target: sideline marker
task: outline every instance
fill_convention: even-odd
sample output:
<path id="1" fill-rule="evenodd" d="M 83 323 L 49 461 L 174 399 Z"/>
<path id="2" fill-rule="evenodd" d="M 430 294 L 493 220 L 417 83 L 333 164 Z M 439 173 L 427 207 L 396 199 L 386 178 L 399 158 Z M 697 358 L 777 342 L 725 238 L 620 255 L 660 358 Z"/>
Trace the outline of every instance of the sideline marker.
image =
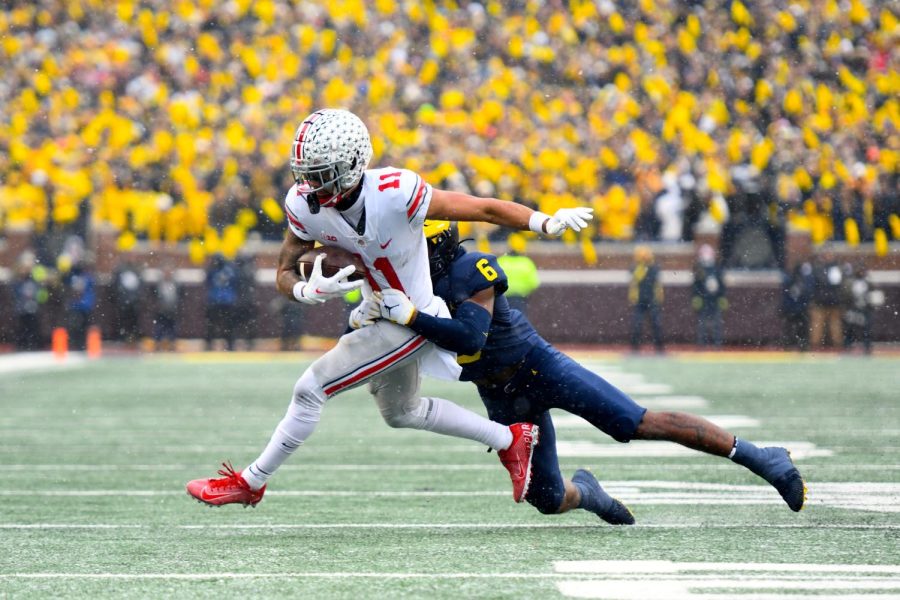
<path id="1" fill-rule="evenodd" d="M 100 358 L 102 351 L 102 341 L 100 329 L 98 326 L 90 326 L 88 329 L 86 339 L 86 350 L 88 358 L 93 359 Z"/>
<path id="2" fill-rule="evenodd" d="M 68 334 L 66 329 L 62 327 L 53 328 L 51 343 L 52 351 L 58 361 L 64 361 L 66 358 L 68 350 Z"/>

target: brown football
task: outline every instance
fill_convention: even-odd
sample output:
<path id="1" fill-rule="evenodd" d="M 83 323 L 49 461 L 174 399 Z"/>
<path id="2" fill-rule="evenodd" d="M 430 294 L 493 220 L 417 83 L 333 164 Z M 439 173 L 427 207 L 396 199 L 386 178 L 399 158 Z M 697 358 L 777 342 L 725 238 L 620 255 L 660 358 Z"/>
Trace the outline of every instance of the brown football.
<path id="1" fill-rule="evenodd" d="M 342 268 L 353 264 L 357 270 L 347 278 L 352 281 L 365 278 L 366 267 L 359 256 L 337 246 L 321 246 L 307 252 L 300 256 L 296 264 L 296 269 L 301 278 L 307 281 L 311 274 L 316 259 L 319 254 L 325 253 L 322 265 L 322 275 L 330 278 Z"/>

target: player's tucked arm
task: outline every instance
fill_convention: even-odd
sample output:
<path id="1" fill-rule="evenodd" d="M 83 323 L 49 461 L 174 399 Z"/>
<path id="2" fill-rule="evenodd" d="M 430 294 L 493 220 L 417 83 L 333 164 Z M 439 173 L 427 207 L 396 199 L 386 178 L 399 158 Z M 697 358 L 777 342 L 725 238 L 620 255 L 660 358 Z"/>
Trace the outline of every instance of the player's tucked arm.
<path id="1" fill-rule="evenodd" d="M 296 265 L 298 258 L 314 247 L 315 242 L 303 240 L 294 235 L 291 231 L 287 229 L 279 254 L 276 276 L 276 287 L 279 292 L 292 300 L 296 300 L 293 291 L 295 285 L 302 280 L 296 271 Z"/>
<path id="2" fill-rule="evenodd" d="M 494 287 L 489 287 L 480 291 L 459 306 L 453 318 L 443 318 L 417 312 L 408 326 L 413 330 L 439 346 L 458 354 L 474 354 L 483 348 L 487 339 L 491 321 L 494 301 Z"/>

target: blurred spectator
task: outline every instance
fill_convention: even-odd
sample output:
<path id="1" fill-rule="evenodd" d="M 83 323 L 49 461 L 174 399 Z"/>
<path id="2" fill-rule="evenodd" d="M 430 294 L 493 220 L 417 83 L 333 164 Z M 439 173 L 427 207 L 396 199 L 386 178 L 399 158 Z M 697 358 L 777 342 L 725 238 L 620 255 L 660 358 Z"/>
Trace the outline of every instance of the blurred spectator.
<path id="1" fill-rule="evenodd" d="M 229 261 L 221 254 L 214 254 L 210 260 L 206 276 L 206 310 L 207 326 L 205 339 L 207 351 L 213 348 L 213 340 L 224 338 L 227 350 L 234 351 L 236 317 L 235 310 L 238 301 L 239 289 L 239 275 L 233 263 Z"/>
<path id="2" fill-rule="evenodd" d="M 808 351 L 810 340 L 810 306 L 815 288 L 815 277 L 812 265 L 808 260 L 796 265 L 792 273 L 784 273 L 782 288 L 782 314 L 784 321 L 784 330 L 783 347 L 788 348 L 796 348 L 802 351 Z"/>
<path id="3" fill-rule="evenodd" d="M 508 282 L 508 288 L 504 294 L 508 301 L 510 308 L 517 309 L 527 317 L 527 310 L 528 298 L 540 285 L 540 280 L 536 266 L 533 260 L 525 254 L 527 243 L 524 236 L 515 232 L 507 237 L 509 253 L 498 257 L 498 263 L 506 274 Z"/>
<path id="4" fill-rule="evenodd" d="M 660 320 L 660 312 L 664 296 L 662 284 L 660 280 L 658 267 L 655 265 L 653 253 L 649 247 L 641 245 L 636 248 L 634 254 L 635 263 L 628 292 L 628 299 L 633 308 L 633 316 L 631 334 L 631 346 L 633 351 L 638 351 L 640 344 L 643 321 L 649 318 L 655 348 L 658 353 L 662 353 L 664 349 L 663 335 Z"/>
<path id="5" fill-rule="evenodd" d="M 117 228 L 123 250 L 142 238 L 168 243 L 190 240 L 198 256 L 206 246 L 236 250 L 253 230 L 270 240 L 283 230 L 279 191 L 285 182 L 285 153 L 299 116 L 321 106 L 341 106 L 365 115 L 376 143 L 375 162 L 417 169 L 433 184 L 459 176 L 472 187 L 483 181 L 546 213 L 588 197 L 602 216 L 587 234 L 615 239 L 658 239 L 653 201 L 663 187 L 644 183 L 668 172 L 694 177 L 697 199 L 663 192 L 664 238 L 689 237 L 696 214 L 708 211 L 729 230 L 720 251 L 726 265 L 747 256 L 749 265 L 783 265 L 779 240 L 787 223 L 810 232 L 816 244 L 856 230 L 881 253 L 899 233 L 896 178 L 900 145 L 898 14 L 892 3 L 861 1 L 599 2 L 328 2 L 311 1 L 90 3 L 51 1 L 11 3 L 0 22 L 5 79 L 0 94 L 7 118 L 0 132 L 0 226 L 30 224 L 37 230 L 83 231 L 88 216 Z M 730 215 L 707 204 L 719 197 L 737 206 Z M 747 208 L 747 180 L 759 185 Z M 204 244 L 213 225 L 221 245 Z M 758 243 L 772 254 L 743 253 Z"/>
<path id="6" fill-rule="evenodd" d="M 278 293 L 270 302 L 269 307 L 271 313 L 277 315 L 279 319 L 279 345 L 280 351 L 297 351 L 301 349 L 300 340 L 302 332 L 303 316 L 303 309 L 300 303 L 290 301 Z"/>
<path id="7" fill-rule="evenodd" d="M 69 259 L 65 254 L 61 259 L 62 264 L 60 269 L 63 273 L 63 283 L 67 300 L 67 326 L 71 347 L 76 350 L 84 350 L 86 346 L 86 336 L 96 304 L 95 280 L 89 259 L 80 258 L 68 265 Z"/>
<path id="8" fill-rule="evenodd" d="M 819 259 L 814 264 L 815 289 L 813 293 L 810 314 L 811 330 L 810 334 L 811 348 L 816 349 L 823 348 L 825 344 L 826 333 L 832 347 L 837 348 L 843 343 L 842 326 L 842 290 L 844 285 L 845 271 L 838 263 L 831 252 L 826 251 L 822 253 Z"/>
<path id="9" fill-rule="evenodd" d="M 235 262 L 238 278 L 238 293 L 235 311 L 235 337 L 244 340 L 247 349 L 252 351 L 257 333 L 258 308 L 256 296 L 256 276 L 257 270 L 254 256 L 246 252 L 240 252 Z"/>
<path id="10" fill-rule="evenodd" d="M 37 350 L 44 346 L 41 318 L 43 310 L 49 298 L 49 291 L 47 285 L 48 272 L 46 268 L 41 265 L 37 264 L 34 253 L 26 250 L 20 257 L 17 264 L 15 278 L 13 282 L 14 306 L 16 321 L 15 344 L 17 350 Z"/>
<path id="11" fill-rule="evenodd" d="M 682 241 L 684 231 L 683 218 L 685 206 L 681 188 L 676 173 L 669 171 L 662 176 L 663 190 L 655 197 L 654 210 L 660 225 L 658 238 L 663 241 Z"/>
<path id="12" fill-rule="evenodd" d="M 140 274 L 134 264 L 127 260 L 123 260 L 113 273 L 112 297 L 116 312 L 116 338 L 130 344 L 134 344 L 138 339 L 140 334 L 139 319 L 143 302 L 143 283 Z"/>
<path id="13" fill-rule="evenodd" d="M 768 180 L 753 164 L 736 165 L 732 170 L 733 190 L 727 197 L 729 219 L 723 226 L 721 236 L 721 250 L 723 263 L 728 267 L 739 268 L 782 268 L 784 264 L 784 222 Z"/>
<path id="14" fill-rule="evenodd" d="M 709 244 L 704 244 L 699 248 L 694 270 L 692 308 L 697 312 L 697 346 L 704 346 L 711 344 L 717 347 L 722 347 L 723 335 L 723 322 L 722 313 L 728 306 L 725 287 L 722 272 L 716 261 L 716 252 Z"/>
<path id="15" fill-rule="evenodd" d="M 844 312 L 843 311 L 844 333 L 843 344 L 845 349 L 849 350 L 857 343 L 862 343 L 865 354 L 870 354 L 872 350 L 872 324 L 874 308 L 883 303 L 883 295 L 880 291 L 873 289 L 872 285 L 868 279 L 865 267 L 859 265 L 845 280 L 844 286 L 842 291 Z"/>
<path id="16" fill-rule="evenodd" d="M 153 287 L 153 296 L 155 301 L 153 338 L 156 350 L 171 352 L 175 350 L 175 343 L 177 336 L 177 320 L 181 298 L 182 289 L 180 284 L 175 280 L 174 269 L 168 267 L 163 270 L 160 280 Z"/>

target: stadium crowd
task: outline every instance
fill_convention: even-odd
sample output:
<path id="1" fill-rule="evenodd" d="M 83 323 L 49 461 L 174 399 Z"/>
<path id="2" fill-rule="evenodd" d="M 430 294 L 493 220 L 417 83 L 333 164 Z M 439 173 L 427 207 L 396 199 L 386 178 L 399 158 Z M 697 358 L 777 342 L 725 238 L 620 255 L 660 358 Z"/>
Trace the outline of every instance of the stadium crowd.
<path id="1" fill-rule="evenodd" d="M 131 249 L 137 241 L 186 242 L 197 265 L 217 251 L 234 258 L 250 234 L 277 240 L 283 230 L 281 199 L 290 182 L 286 154 L 299 118 L 322 106 L 344 106 L 364 116 L 373 135 L 376 164 L 392 164 L 420 171 L 435 185 L 525 202 L 548 213 L 589 199 L 599 218 L 579 239 L 572 233 L 564 241 L 581 244 L 587 263 L 596 262 L 592 240 L 691 240 L 696 223 L 705 217 L 721 224 L 723 260 L 733 266 L 782 266 L 784 233 L 789 224 L 809 230 L 814 241 L 872 242 L 880 254 L 900 235 L 897 170 L 900 147 L 900 28 L 896 5 L 865 0 L 511 1 L 334 0 L 326 3 L 272 0 L 127 1 L 69 0 L 62 2 L 10 2 L 0 16 L 0 104 L 0 228 L 26 226 L 41 236 L 82 234 L 94 223 L 107 223 L 120 232 L 119 248 Z M 749 227 L 762 231 L 772 248 L 757 264 L 742 264 L 741 232 Z"/>

